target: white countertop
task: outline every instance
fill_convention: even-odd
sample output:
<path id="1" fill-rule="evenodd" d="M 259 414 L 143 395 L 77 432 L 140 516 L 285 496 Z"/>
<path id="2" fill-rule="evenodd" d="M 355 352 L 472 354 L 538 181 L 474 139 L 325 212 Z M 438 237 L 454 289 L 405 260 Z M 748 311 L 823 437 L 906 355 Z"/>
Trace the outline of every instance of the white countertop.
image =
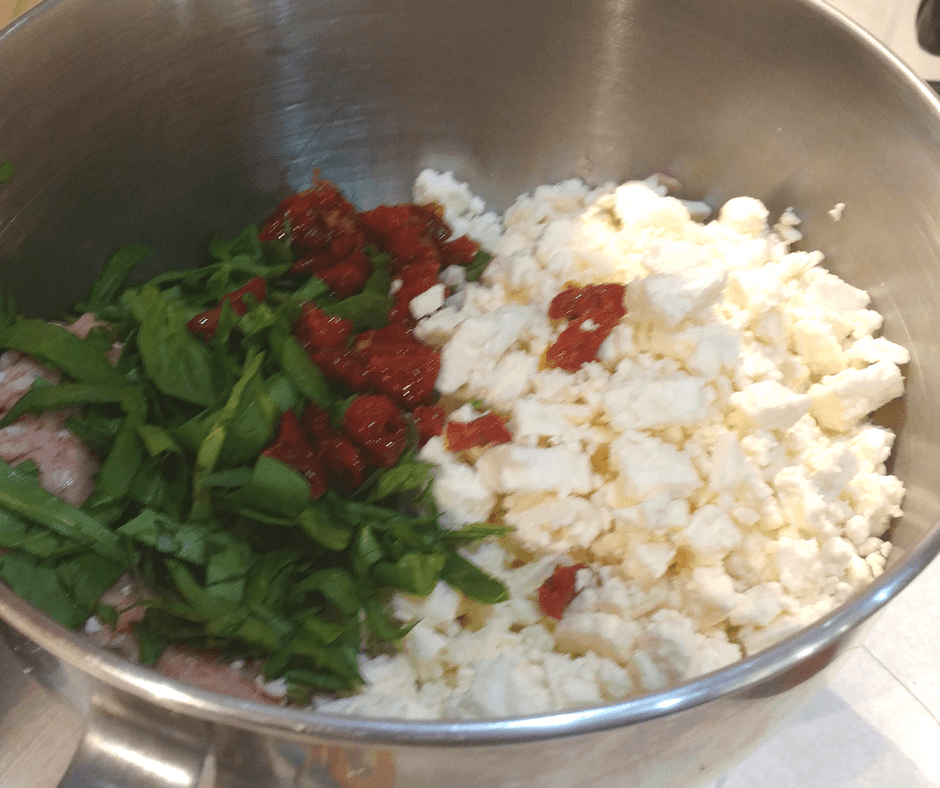
<path id="1" fill-rule="evenodd" d="M 936 561 L 884 611 L 862 647 L 853 653 L 836 677 L 778 734 L 742 764 L 707 788 L 937 788 L 940 784 L 940 561 Z M 831 0 L 833 4 L 879 37 L 925 79 L 940 80 L 940 58 L 921 53 L 915 42 L 914 19 L 919 0 Z M 0 788 L 17 788 L 5 776 L 19 770 L 28 751 L 27 742 L 64 732 L 52 729 L 50 721 L 63 714 L 52 700 L 36 689 L 35 719 L 0 720 Z M 49 771 L 61 774 L 77 741 L 72 734 L 53 751 L 47 749 L 42 756 Z M 22 11 L 36 0 L 0 0 L 0 27 L 8 21 L 13 10 Z M 54 779 L 31 788 L 52 788 Z"/>
<path id="2" fill-rule="evenodd" d="M 833 680 L 771 740 L 737 768 L 708 788 L 935 788 L 940 785 L 940 603 L 940 561 L 936 561 L 886 608 L 861 648 L 856 650 Z"/>

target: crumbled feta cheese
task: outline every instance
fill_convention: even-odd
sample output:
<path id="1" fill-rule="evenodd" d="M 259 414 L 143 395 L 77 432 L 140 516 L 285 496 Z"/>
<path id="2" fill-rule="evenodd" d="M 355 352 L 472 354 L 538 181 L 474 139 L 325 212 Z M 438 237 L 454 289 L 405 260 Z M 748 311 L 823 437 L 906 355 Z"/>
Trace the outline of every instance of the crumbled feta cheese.
<path id="1" fill-rule="evenodd" d="M 476 463 L 487 487 L 498 493 L 526 492 L 558 492 L 562 495 L 588 493 L 594 490 L 589 457 L 564 446 L 540 448 L 504 444 L 488 448 Z"/>
<path id="2" fill-rule="evenodd" d="M 84 632 L 88 634 L 94 634 L 100 632 L 104 629 L 104 626 L 100 620 L 95 616 L 91 616 L 86 621 L 84 627 Z"/>
<path id="3" fill-rule="evenodd" d="M 688 546 L 702 563 L 709 564 L 719 561 L 741 541 L 741 533 L 730 517 L 718 506 L 707 504 L 694 513 L 685 529 L 677 534 L 677 539 Z"/>
<path id="4" fill-rule="evenodd" d="M 625 301 L 632 321 L 648 320 L 663 328 L 672 329 L 685 320 L 699 318 L 715 304 L 726 284 L 726 272 L 716 267 L 687 276 L 672 274 L 653 274 L 634 282 L 627 290 Z"/>
<path id="5" fill-rule="evenodd" d="M 903 376 L 897 365 L 890 361 L 879 361 L 863 369 L 849 368 L 837 374 L 824 377 L 821 382 L 813 385 L 808 392 L 812 402 L 811 413 L 823 427 L 841 432 L 848 429 L 870 413 L 903 393 Z"/>
<path id="6" fill-rule="evenodd" d="M 718 222 L 743 234 L 757 234 L 767 229 L 768 211 L 760 201 L 749 197 L 738 197 L 730 200 L 724 204 L 720 210 Z"/>
<path id="7" fill-rule="evenodd" d="M 575 547 L 589 547 L 599 534 L 605 530 L 605 521 L 599 509 L 587 499 L 571 496 L 567 497 L 547 496 L 531 506 L 509 506 L 504 517 L 506 523 L 516 528 L 516 537 L 529 549 L 552 553 L 563 553 Z"/>
<path id="8" fill-rule="evenodd" d="M 811 408 L 813 401 L 809 396 L 795 392 L 780 383 L 770 380 L 765 380 L 752 383 L 743 390 L 731 395 L 730 403 L 737 408 L 757 427 L 768 430 L 786 430 L 793 426 Z"/>
<path id="9" fill-rule="evenodd" d="M 433 313 L 443 306 L 445 294 L 445 284 L 438 284 L 429 288 L 425 291 L 412 299 L 409 303 L 409 310 L 412 316 L 416 319 L 420 319 Z"/>
<path id="10" fill-rule="evenodd" d="M 708 417 L 711 406 L 715 398 L 714 393 L 703 380 L 683 372 L 677 372 L 671 375 L 656 378 L 640 377 L 622 382 L 612 382 L 610 387 L 601 397 L 610 424 L 618 431 L 634 430 L 660 430 L 672 425 L 686 426 L 700 423 Z"/>
<path id="11" fill-rule="evenodd" d="M 666 492 L 675 498 L 688 497 L 701 485 L 702 481 L 688 455 L 680 449 L 653 436 L 637 432 L 630 432 L 622 435 L 610 444 L 609 448 L 611 464 L 616 472 L 615 485 L 626 501 L 642 501 Z"/>
<path id="12" fill-rule="evenodd" d="M 417 622 L 402 642 L 402 653 L 363 660 L 364 692 L 320 707 L 327 711 L 407 717 L 469 717 L 532 714 L 622 698 L 708 673 L 768 646 L 819 619 L 883 571 L 892 545 L 883 538 L 892 517 L 899 516 L 905 487 L 884 469 L 894 441 L 891 431 L 862 422 L 869 413 L 902 393 L 907 350 L 876 334 L 882 321 L 866 294 L 823 269 L 821 252 L 791 252 L 800 220 L 790 209 L 771 228 L 766 206 L 749 196 L 728 200 L 712 223 L 698 224 L 711 210 L 668 197 L 665 181 L 654 179 L 592 190 L 577 180 L 539 188 L 518 200 L 501 220 L 452 175 L 424 172 L 414 186 L 418 200 L 440 202 L 456 234 L 468 233 L 496 254 L 479 282 L 466 283 L 463 268 L 444 270 L 440 285 L 410 302 L 417 337 L 443 351 L 438 387 L 453 420 L 471 421 L 481 415 L 468 402 L 479 398 L 506 418 L 513 441 L 454 456 L 439 437 L 428 440 L 418 457 L 436 465 L 432 490 L 446 528 L 490 520 L 513 527 L 510 535 L 465 547 L 461 554 L 506 584 L 510 599 L 490 607 L 467 599 L 442 581 L 425 600 L 398 593 L 391 607 L 402 622 Z M 563 328 L 547 318 L 548 303 L 567 285 L 624 282 L 626 315 L 601 344 L 596 360 L 573 372 L 544 367 L 545 353 Z M 540 607 L 540 589 L 559 567 L 576 564 L 574 598 L 557 621 L 548 619 Z M 580 324 L 585 333 L 600 329 L 593 319 Z M 444 286 L 456 289 L 444 302 Z"/>

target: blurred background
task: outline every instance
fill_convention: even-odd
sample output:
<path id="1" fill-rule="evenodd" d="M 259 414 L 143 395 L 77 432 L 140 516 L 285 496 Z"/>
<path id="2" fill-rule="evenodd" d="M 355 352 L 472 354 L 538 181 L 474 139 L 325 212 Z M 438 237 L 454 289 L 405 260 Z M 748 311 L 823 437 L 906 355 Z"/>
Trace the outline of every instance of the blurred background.
<path id="1" fill-rule="evenodd" d="M 915 19 L 920 0 L 828 0 L 831 4 L 849 16 L 883 42 L 923 78 L 932 81 L 940 81 L 940 57 L 927 54 L 918 47 L 915 30 Z M 40 0 L 0 0 L 0 29 L 15 18 L 37 4 Z"/>
<path id="2" fill-rule="evenodd" d="M 38 0 L 0 0 L 0 26 L 4 26 L 16 17 L 38 3 Z"/>
<path id="3" fill-rule="evenodd" d="M 828 0 L 831 4 L 845 13 L 883 42 L 924 79 L 935 81 L 940 80 L 940 57 L 928 54 L 917 45 L 915 21 L 920 0 Z"/>

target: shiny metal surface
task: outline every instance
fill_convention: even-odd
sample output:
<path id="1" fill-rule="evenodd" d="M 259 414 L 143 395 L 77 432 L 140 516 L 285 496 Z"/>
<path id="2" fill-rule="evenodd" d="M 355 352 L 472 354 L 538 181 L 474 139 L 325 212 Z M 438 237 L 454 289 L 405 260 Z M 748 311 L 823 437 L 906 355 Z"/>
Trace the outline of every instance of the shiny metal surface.
<path id="1" fill-rule="evenodd" d="M 16 788 L 26 782 L 25 775 L 29 776 L 30 788 L 54 788 L 65 771 L 82 737 L 82 719 L 80 715 L 32 680 L 30 673 L 25 673 L 11 650 L 0 642 L 0 696 L 3 712 L 0 716 L 0 788 Z"/>
<path id="2" fill-rule="evenodd" d="M 933 392 L 940 391 L 940 106 L 927 89 L 869 38 L 815 0 L 581 0 L 522 0 L 467 3 L 448 0 L 268 0 L 49 0 L 0 35 L 0 154 L 20 166 L 15 180 L 0 189 L 0 280 L 17 289 L 21 308 L 49 315 L 83 295 L 106 255 L 125 242 L 147 242 L 159 250 L 151 269 L 183 265 L 212 233 L 256 220 L 318 168 L 363 206 L 407 198 L 410 181 L 422 166 L 451 167 L 498 207 L 538 183 L 575 175 L 595 181 L 667 172 L 684 183 L 684 195 L 718 204 L 739 193 L 761 197 L 775 213 L 792 204 L 802 216 L 810 247 L 824 249 L 835 272 L 871 293 L 886 318 L 886 334 L 913 351 L 906 400 L 883 417 L 900 431 L 894 469 L 908 485 L 906 515 L 893 534 L 897 549 L 887 574 L 865 593 L 809 630 L 749 660 L 680 687 L 612 706 L 539 718 L 468 723 L 430 723 L 345 719 L 254 705 L 189 688 L 90 648 L 0 588 L 1 633 L 33 676 L 87 718 L 88 730 L 63 786 L 344 786 L 348 788 L 503 786 L 684 788 L 705 782 L 740 760 L 813 693 L 860 638 L 864 623 L 940 551 L 940 416 Z M 826 213 L 837 201 L 849 206 L 837 224 Z"/>

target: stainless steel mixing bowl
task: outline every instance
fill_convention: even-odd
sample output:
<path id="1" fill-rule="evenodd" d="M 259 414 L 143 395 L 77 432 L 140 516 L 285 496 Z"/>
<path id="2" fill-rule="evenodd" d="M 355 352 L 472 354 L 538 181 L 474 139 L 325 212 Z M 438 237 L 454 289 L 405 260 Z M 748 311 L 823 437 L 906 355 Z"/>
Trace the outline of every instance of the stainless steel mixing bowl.
<path id="1" fill-rule="evenodd" d="M 883 415 L 900 432 L 894 469 L 909 489 L 889 571 L 865 593 L 800 635 L 737 665 L 687 684 L 608 707 L 536 718 L 461 723 L 346 719 L 256 705 L 192 689 L 94 650 L 0 588 L 3 633 L 35 675 L 87 715 L 88 731 L 64 786 L 351 786 L 355 788 L 490 786 L 679 788 L 706 782 L 741 759 L 808 698 L 860 640 L 866 620 L 905 586 L 940 549 L 940 419 L 934 397 L 940 390 L 940 106 L 929 90 L 870 38 L 817 0 L 476 0 L 133 0 L 48 0 L 0 36 L 0 156 L 18 164 L 17 176 L 0 190 L 0 282 L 17 287 L 22 309 L 49 315 L 83 295 L 105 255 L 126 242 L 145 242 L 159 250 L 153 267 L 183 265 L 212 232 L 262 217 L 287 191 L 303 188 L 317 167 L 363 206 L 408 198 L 410 180 L 424 165 L 452 168 L 498 207 L 533 185 L 575 175 L 595 181 L 666 171 L 684 183 L 685 195 L 718 203 L 737 194 L 757 195 L 776 212 L 793 205 L 804 219 L 810 246 L 824 249 L 835 272 L 871 293 L 886 318 L 886 334 L 912 350 L 905 403 Z M 849 206 L 838 223 L 826 214 L 840 200 Z"/>

